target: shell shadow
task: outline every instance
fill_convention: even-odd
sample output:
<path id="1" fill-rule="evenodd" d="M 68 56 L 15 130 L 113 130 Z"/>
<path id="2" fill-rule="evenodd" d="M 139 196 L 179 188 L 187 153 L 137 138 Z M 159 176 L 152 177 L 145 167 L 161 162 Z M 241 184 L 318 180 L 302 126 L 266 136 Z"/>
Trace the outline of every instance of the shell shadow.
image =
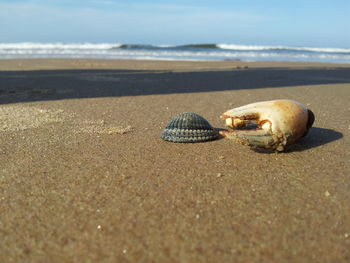
<path id="1" fill-rule="evenodd" d="M 317 127 L 313 127 L 312 129 L 311 127 L 309 134 L 300 140 L 296 143 L 290 146 L 285 152 L 295 152 L 302 151 L 321 146 L 331 142 L 342 138 L 343 134 L 339 132 L 332 129 L 321 128 Z"/>
<path id="2" fill-rule="evenodd" d="M 289 146 L 284 152 L 285 153 L 297 152 L 301 152 L 309 149 L 318 147 L 339 139 L 343 137 L 343 134 L 337 131 L 330 129 L 316 127 L 312 127 L 309 132 L 307 136 L 304 137 L 298 141 L 294 144 Z M 275 152 L 264 149 L 259 149 L 257 148 L 252 150 L 256 152 L 268 154 Z"/>

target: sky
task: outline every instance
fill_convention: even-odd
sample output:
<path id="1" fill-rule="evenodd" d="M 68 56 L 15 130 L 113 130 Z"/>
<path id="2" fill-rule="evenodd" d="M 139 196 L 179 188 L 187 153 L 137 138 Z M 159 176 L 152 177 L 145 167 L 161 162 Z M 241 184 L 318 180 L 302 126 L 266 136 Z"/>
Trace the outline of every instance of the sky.
<path id="1" fill-rule="evenodd" d="M 216 43 L 258 45 L 276 45 L 350 48 L 350 42 L 350 0 L 344 0 L 214 0 L 174 0 L 170 1 L 150 0 L 0 0 L 0 43 L 27 42 L 56 42 L 75 43 L 79 42 L 106 43 L 149 44 L 181 44 Z"/>

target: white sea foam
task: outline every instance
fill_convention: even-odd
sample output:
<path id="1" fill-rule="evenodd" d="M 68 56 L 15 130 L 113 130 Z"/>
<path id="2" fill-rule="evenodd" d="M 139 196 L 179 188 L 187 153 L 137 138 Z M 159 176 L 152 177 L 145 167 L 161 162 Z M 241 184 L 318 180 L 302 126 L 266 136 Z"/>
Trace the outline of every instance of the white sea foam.
<path id="1" fill-rule="evenodd" d="M 243 50 L 241 51 L 247 50 L 251 50 L 253 51 L 264 50 L 280 49 L 283 47 L 281 46 L 263 46 L 249 45 L 245 45 L 227 44 L 217 44 L 217 47 L 222 49 L 235 50 Z"/>
<path id="2" fill-rule="evenodd" d="M 272 50 L 301 51 L 317 52 L 336 53 L 350 53 L 350 48 L 333 48 L 313 47 L 300 47 L 280 46 L 267 46 L 247 45 L 226 44 L 217 44 L 217 47 L 222 49 L 235 50 L 242 50 L 242 51 L 246 50 L 246 51 L 250 50 L 255 51 Z"/>

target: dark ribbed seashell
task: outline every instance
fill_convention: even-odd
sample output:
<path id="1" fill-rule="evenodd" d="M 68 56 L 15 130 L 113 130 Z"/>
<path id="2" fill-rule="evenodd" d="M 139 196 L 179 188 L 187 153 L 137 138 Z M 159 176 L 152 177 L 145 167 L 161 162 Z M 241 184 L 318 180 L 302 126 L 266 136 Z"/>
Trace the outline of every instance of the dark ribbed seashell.
<path id="1" fill-rule="evenodd" d="M 195 113 L 190 112 L 186 112 L 178 115 L 172 119 L 170 121 L 164 130 L 161 136 L 163 140 L 174 142 L 188 143 L 203 142 L 218 139 L 218 132 L 212 127 L 208 121 L 199 115 Z"/>

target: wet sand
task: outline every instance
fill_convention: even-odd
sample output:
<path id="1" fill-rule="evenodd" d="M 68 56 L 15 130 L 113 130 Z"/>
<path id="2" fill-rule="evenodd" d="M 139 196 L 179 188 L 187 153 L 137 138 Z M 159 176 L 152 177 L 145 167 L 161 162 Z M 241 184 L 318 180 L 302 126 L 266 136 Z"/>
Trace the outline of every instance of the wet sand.
<path id="1" fill-rule="evenodd" d="M 0 262 L 350 262 L 350 169 L 349 164 L 350 134 L 350 66 L 333 64 L 250 62 L 232 61 L 218 62 L 180 62 L 97 60 L 1 60 L 0 68 Z M 180 112 L 193 111 L 206 118 L 214 127 L 223 128 L 219 115 L 226 110 L 252 102 L 281 98 L 294 99 L 308 106 L 317 116 L 309 135 L 282 153 L 262 153 L 224 139 L 204 143 L 179 144 L 162 141 L 159 136 L 169 120 Z"/>

